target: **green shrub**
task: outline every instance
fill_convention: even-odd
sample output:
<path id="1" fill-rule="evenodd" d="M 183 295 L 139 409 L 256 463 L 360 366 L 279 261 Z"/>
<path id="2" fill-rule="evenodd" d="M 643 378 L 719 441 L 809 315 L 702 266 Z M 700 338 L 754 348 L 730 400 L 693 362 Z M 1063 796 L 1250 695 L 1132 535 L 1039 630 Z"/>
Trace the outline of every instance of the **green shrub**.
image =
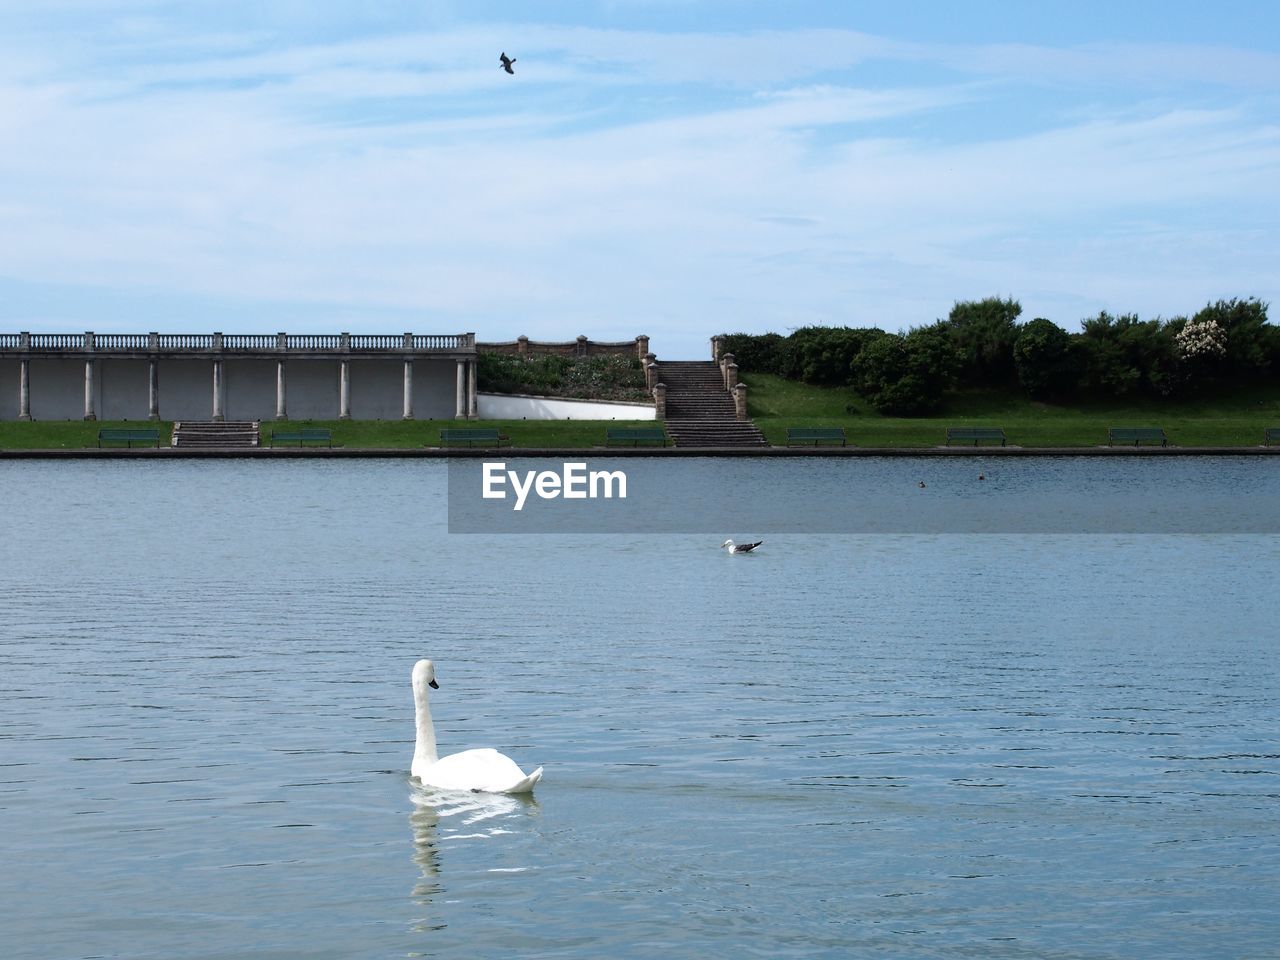
<path id="1" fill-rule="evenodd" d="M 781 375 L 815 385 L 836 386 L 849 384 L 851 376 L 851 365 L 864 346 L 884 335 L 884 331 L 874 328 L 859 329 L 846 327 L 807 327 L 795 330 L 781 348 L 782 364 Z"/>
<path id="2" fill-rule="evenodd" d="M 1174 393 L 1178 382 L 1176 345 L 1174 339 L 1175 326 L 1158 320 L 1140 321 L 1135 313 L 1113 317 L 1103 310 L 1097 317 L 1084 320 L 1081 339 L 1085 360 L 1084 383 L 1089 392 L 1099 397 L 1114 398 L 1137 396 L 1168 396 Z"/>
<path id="3" fill-rule="evenodd" d="M 721 354 L 732 354 L 741 370 L 760 373 L 781 374 L 781 349 L 786 339 L 778 333 L 752 334 L 739 333 L 722 335 Z"/>
<path id="4" fill-rule="evenodd" d="M 902 416 L 916 416 L 934 411 L 940 406 L 946 390 L 953 385 L 955 372 L 959 366 L 958 353 L 947 332 L 940 324 L 911 331 L 905 336 L 875 331 L 879 335 L 870 339 L 851 364 L 852 384 L 880 413 Z"/>
<path id="5" fill-rule="evenodd" d="M 526 358 L 508 354 L 480 353 L 478 357 L 478 387 L 485 392 L 611 400 L 632 400 L 647 401 L 651 398 L 644 381 L 644 375 L 638 359 L 616 355 L 603 355 L 585 358 L 547 355 L 538 355 Z"/>
<path id="6" fill-rule="evenodd" d="M 1013 382 L 1015 375 L 1014 348 L 1019 332 L 1017 320 L 1021 313 L 1021 304 L 1014 300 L 990 297 L 977 301 L 956 302 L 944 324 L 959 350 L 961 357 L 961 378 L 966 385 L 973 387 L 1003 386 Z"/>
<path id="7" fill-rule="evenodd" d="M 1245 382 L 1258 380 L 1265 376 L 1271 365 L 1270 334 L 1272 330 L 1267 324 L 1267 304 L 1254 298 L 1245 300 L 1233 299 L 1228 301 L 1220 300 L 1203 308 L 1190 319 L 1192 323 L 1214 322 L 1225 334 L 1226 339 L 1223 366 L 1226 375 Z"/>
<path id="8" fill-rule="evenodd" d="M 1083 368 L 1081 348 L 1066 331 L 1045 318 L 1035 318 L 1022 326 L 1014 346 L 1014 359 L 1019 382 L 1030 398 L 1043 400 L 1068 398 L 1077 391 Z"/>

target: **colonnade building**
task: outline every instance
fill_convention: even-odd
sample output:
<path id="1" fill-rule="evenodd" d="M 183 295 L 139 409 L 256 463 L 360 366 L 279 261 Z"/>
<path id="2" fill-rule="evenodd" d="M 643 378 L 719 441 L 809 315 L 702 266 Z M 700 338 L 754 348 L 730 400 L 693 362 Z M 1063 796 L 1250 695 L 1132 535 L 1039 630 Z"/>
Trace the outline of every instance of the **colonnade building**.
<path id="1" fill-rule="evenodd" d="M 468 419 L 477 416 L 477 353 L 474 333 L 439 335 L 355 335 L 344 333 L 331 335 L 127 334 L 23 334 L 0 334 L 0 420 L 107 420 Z"/>

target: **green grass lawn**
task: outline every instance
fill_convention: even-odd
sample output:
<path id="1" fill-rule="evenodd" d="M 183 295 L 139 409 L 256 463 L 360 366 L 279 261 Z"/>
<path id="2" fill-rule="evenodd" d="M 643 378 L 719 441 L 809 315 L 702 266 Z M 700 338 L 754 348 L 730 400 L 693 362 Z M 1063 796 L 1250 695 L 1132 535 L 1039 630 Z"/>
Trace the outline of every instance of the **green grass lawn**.
<path id="1" fill-rule="evenodd" d="M 261 429 L 263 446 L 268 444 L 271 431 L 275 429 L 288 432 L 309 428 L 327 428 L 331 430 L 334 444 L 353 448 L 378 449 L 420 448 L 424 446 L 440 447 L 440 430 L 446 428 L 498 428 L 500 433 L 511 438 L 511 446 L 529 448 L 553 447 L 574 448 L 604 447 L 606 428 L 653 425 L 653 422 L 614 421 L 571 421 L 491 420 L 457 421 L 452 419 L 425 421 L 348 421 L 338 420 L 290 421 L 286 424 L 263 422 Z"/>
<path id="2" fill-rule="evenodd" d="M 167 446 L 170 442 L 172 422 L 130 421 L 64 421 L 0 422 L 0 449 L 72 449 L 98 446 L 98 430 L 108 428 L 137 429 L 160 429 L 160 446 Z M 110 445 L 123 448 L 124 443 Z M 135 441 L 134 447 L 145 446 Z"/>
<path id="3" fill-rule="evenodd" d="M 785 444 L 787 426 L 841 426 L 852 444 L 876 447 L 928 447 L 944 444 L 947 426 L 987 426 L 1003 428 L 1010 444 L 1027 447 L 1084 447 L 1106 445 L 1109 426 L 1156 426 L 1164 428 L 1171 444 L 1185 446 L 1252 446 L 1261 444 L 1265 427 L 1280 426 L 1280 386 L 1196 401 L 1138 401 L 1127 404 L 1094 404 L 1054 405 L 1036 402 L 1014 393 L 986 392 L 953 396 L 939 414 L 925 418 L 884 417 L 851 389 L 817 387 L 766 375 L 747 375 L 749 413 L 773 444 Z"/>
<path id="4" fill-rule="evenodd" d="M 1262 442 L 1264 428 L 1280 426 L 1280 386 L 1196 401 L 1141 401 L 1128 404 L 1051 405 L 1032 401 L 1015 393 L 987 392 L 953 396 L 940 414 L 925 418 L 883 417 L 851 389 L 816 387 L 759 374 L 746 377 L 750 413 L 773 445 L 785 445 L 787 426 L 842 426 L 851 444 L 864 447 L 931 447 L 943 444 L 947 426 L 989 426 L 1003 428 L 1011 445 L 1027 447 L 1085 447 L 1105 445 L 1109 426 L 1156 426 L 1164 428 L 1171 444 L 1183 446 L 1256 446 Z M 511 438 L 513 447 L 584 449 L 603 447 L 607 427 L 652 426 L 652 421 L 399 421 L 298 420 L 285 423 L 262 422 L 262 442 L 266 445 L 272 430 L 292 431 L 317 427 L 331 429 L 334 444 L 353 449 L 393 449 L 438 446 L 442 427 L 495 427 Z M 143 421 L 0 422 L 0 449 L 63 449 L 96 447 L 99 428 L 160 428 L 162 446 L 168 445 L 172 423 Z"/>
<path id="5" fill-rule="evenodd" d="M 439 445 L 440 429 L 447 427 L 496 427 L 511 439 L 512 446 L 528 448 L 552 447 L 585 449 L 605 446 L 605 432 L 608 427 L 653 426 L 653 421 L 398 421 L 293 420 L 282 424 L 264 420 L 261 427 L 262 444 L 268 445 L 271 431 L 292 432 L 307 428 L 329 428 L 334 444 L 354 449 L 397 449 Z M 122 421 L 60 421 L 14 422 L 0 422 L 0 449 L 72 449 L 98 446 L 98 430 L 105 428 L 160 428 L 160 446 L 169 446 L 172 422 Z"/>

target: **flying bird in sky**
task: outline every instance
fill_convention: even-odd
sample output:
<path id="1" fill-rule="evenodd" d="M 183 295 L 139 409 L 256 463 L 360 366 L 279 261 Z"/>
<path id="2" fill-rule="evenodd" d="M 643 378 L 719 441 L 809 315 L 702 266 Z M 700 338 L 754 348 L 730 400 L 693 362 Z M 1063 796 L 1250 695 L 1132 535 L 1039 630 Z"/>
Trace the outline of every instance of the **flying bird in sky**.
<path id="1" fill-rule="evenodd" d="M 509 74 L 515 74 L 512 66 L 517 60 L 514 58 L 509 58 L 503 51 L 500 56 L 501 67 Z"/>

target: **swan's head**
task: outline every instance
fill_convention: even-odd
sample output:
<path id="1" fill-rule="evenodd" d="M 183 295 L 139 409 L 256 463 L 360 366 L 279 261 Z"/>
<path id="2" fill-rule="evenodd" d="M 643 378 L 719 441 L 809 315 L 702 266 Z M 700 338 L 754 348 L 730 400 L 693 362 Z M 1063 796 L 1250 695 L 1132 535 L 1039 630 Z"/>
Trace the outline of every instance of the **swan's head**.
<path id="1" fill-rule="evenodd" d="M 435 679 L 433 662 L 429 659 L 421 659 L 414 665 L 412 676 L 412 682 L 415 690 L 427 687 L 438 690 L 438 684 Z"/>

